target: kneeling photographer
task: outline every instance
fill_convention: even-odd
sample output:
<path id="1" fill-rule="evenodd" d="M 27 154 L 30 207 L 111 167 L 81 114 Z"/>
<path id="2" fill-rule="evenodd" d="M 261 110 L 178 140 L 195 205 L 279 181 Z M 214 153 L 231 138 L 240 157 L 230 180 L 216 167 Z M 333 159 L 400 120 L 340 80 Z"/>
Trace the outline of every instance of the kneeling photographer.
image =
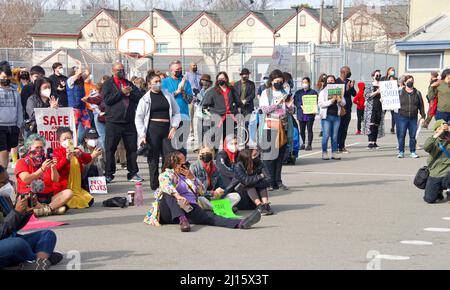
<path id="1" fill-rule="evenodd" d="M 54 252 L 56 241 L 56 236 L 54 232 L 47 230 L 34 232 L 30 234 L 22 235 L 17 234 L 28 222 L 33 214 L 34 210 L 42 206 L 33 195 L 19 195 L 14 207 L 10 196 L 14 196 L 14 188 L 10 185 L 9 177 L 4 167 L 0 166 L 0 269 L 7 267 L 20 266 L 20 269 L 27 270 L 46 270 L 52 265 L 59 263 L 63 258 L 61 254 Z"/>
<path id="2" fill-rule="evenodd" d="M 161 79 L 157 74 L 149 76 L 149 84 L 150 90 L 140 99 L 135 118 L 135 123 L 139 138 L 139 154 L 143 155 L 147 150 L 147 161 L 149 165 L 150 179 L 150 183 L 152 190 L 156 190 L 159 186 L 158 180 L 159 172 L 159 160 L 161 155 L 163 159 L 171 151 L 170 140 L 174 137 L 181 120 L 180 110 L 172 94 L 161 91 Z"/>

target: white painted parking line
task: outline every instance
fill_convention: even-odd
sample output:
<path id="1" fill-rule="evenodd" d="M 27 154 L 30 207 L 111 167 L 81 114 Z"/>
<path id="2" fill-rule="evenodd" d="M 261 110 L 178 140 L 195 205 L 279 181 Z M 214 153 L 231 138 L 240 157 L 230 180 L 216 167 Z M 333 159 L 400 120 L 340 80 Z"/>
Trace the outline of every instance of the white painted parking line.
<path id="1" fill-rule="evenodd" d="M 305 174 L 324 175 L 343 175 L 362 176 L 373 176 L 392 177 L 413 177 L 416 175 L 396 174 L 386 174 L 366 173 L 361 173 L 343 172 L 295 172 L 295 174 Z"/>
<path id="2" fill-rule="evenodd" d="M 444 217 L 441 219 L 445 220 L 450 221 L 450 217 Z"/>
<path id="3" fill-rule="evenodd" d="M 303 155 L 301 155 L 297 158 L 300 159 L 306 157 L 315 155 L 323 153 L 321 152 L 323 151 L 318 151 L 316 152 Z M 354 143 L 346 146 L 346 147 L 350 147 L 355 146 L 361 144 L 360 142 L 356 142 L 358 143 Z"/>
<path id="4" fill-rule="evenodd" d="M 394 260 L 400 261 L 403 260 L 408 260 L 411 258 L 407 256 L 388 255 L 380 254 L 375 257 L 375 259 Z"/>
<path id="5" fill-rule="evenodd" d="M 450 232 L 450 228 L 425 228 L 424 230 L 426 231 L 435 232 Z"/>
<path id="6" fill-rule="evenodd" d="M 434 245 L 432 244 L 434 243 L 425 241 L 411 240 L 409 241 L 405 240 L 407 241 L 403 241 L 399 242 L 402 244 L 409 245 L 416 245 L 420 246 L 425 245 L 423 246 L 428 245 Z"/>

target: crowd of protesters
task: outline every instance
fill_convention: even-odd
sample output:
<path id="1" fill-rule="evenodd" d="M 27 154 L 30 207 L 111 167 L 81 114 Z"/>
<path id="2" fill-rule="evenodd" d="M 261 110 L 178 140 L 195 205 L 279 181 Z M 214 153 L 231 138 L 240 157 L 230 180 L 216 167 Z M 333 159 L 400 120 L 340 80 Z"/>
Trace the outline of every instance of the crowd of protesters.
<path id="1" fill-rule="evenodd" d="M 275 214 L 269 202 L 271 192 L 290 189 L 282 181 L 283 166 L 289 158 L 296 158 L 298 150 L 313 151 L 313 126 L 316 118 L 320 119 L 323 160 L 341 160 L 342 153 L 349 154 L 346 143 L 354 103 L 357 110 L 356 135 L 367 134 L 369 150 L 379 149 L 378 141 L 385 135 L 384 123 L 385 115 L 380 88 L 380 81 L 398 81 L 401 108 L 392 112 L 392 133 L 397 133 L 399 158 L 405 158 L 405 139 L 408 131 L 410 158 L 420 158 L 416 151 L 416 134 L 419 126 L 427 127 L 433 116 L 436 120 L 435 135 L 427 140 L 424 150 L 429 153 L 430 177 L 425 188 L 425 201 L 432 203 L 443 199 L 442 191 L 447 190 L 450 178 L 449 153 L 445 150 L 450 147 L 450 130 L 447 123 L 450 119 L 450 70 L 445 70 L 440 77 L 433 73 L 427 96 L 431 108 L 427 114 L 421 92 L 415 88 L 413 76 L 406 75 L 398 79 L 393 68 L 389 68 L 385 75 L 378 69 L 371 73 L 372 81 L 368 83 L 352 81 L 351 67 L 341 67 L 338 78 L 331 74 L 321 74 L 315 86 L 309 77 L 303 77 L 297 92 L 291 74 L 276 69 L 262 79 L 262 84 L 258 87 L 250 79 L 252 74 L 245 67 L 240 74 L 240 80 L 232 82 L 226 72 L 220 72 L 215 76 L 200 73 L 196 63 L 190 63 L 189 71 L 184 74 L 181 62 L 173 61 L 168 67 L 169 73 L 150 70 L 145 78 L 135 77 L 128 79 L 124 65 L 118 62 L 112 66 L 112 76 L 105 76 L 97 83 L 93 83 L 91 72 L 79 60 L 76 66 L 66 69 L 60 62 L 52 65 L 53 74 L 46 78 L 43 67 L 13 68 L 6 62 L 0 62 L 0 169 L 8 168 L 10 162 L 15 171 L 17 186 L 13 190 L 17 195 L 15 208 L 2 205 L 2 212 L 9 224 L 15 218 L 14 224 L 1 226 L 9 228 L 0 237 L 0 244 L 15 231 L 23 227 L 30 215 L 43 216 L 62 214 L 73 208 L 90 208 L 95 201 L 89 192 L 87 183 L 88 177 L 105 176 L 107 183 L 114 183 L 117 162 L 128 171 L 127 178 L 129 182 L 143 182 L 143 178 L 139 175 L 138 155 L 145 155 L 149 166 L 149 182 L 156 199 L 144 222 L 154 225 L 179 223 L 182 232 L 190 231 L 191 223 L 242 229 L 249 229 L 264 216 Z M 45 152 L 46 140 L 37 133 L 36 108 L 73 108 L 76 131 L 61 126 L 57 131 L 59 146 L 51 155 Z M 43 232 L 38 238 L 45 240 L 42 251 L 35 254 L 28 249 L 34 245 L 24 237 L 7 246 L 27 247 L 27 258 L 13 257 L 0 267 L 21 263 L 30 258 L 58 261 L 53 252 L 55 240 L 51 232 Z M 253 210 L 246 218 L 224 218 L 212 212 L 212 200 L 228 199 L 233 211 Z M 304 96 L 317 96 L 316 113 L 305 112 Z M 34 207 L 25 207 L 25 201 L 39 182 L 43 184 L 36 194 L 36 202 Z M 188 143 L 196 142 L 193 148 L 199 158 L 191 165 L 187 159 Z M 342 94 L 330 96 L 327 88 L 342 84 Z M 327 153 L 331 139 L 331 158 Z"/>

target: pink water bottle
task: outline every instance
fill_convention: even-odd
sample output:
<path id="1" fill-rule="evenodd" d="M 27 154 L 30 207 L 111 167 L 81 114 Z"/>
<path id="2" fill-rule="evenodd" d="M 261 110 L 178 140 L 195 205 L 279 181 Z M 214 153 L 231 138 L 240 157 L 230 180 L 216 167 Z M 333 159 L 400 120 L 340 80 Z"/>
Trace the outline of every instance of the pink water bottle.
<path id="1" fill-rule="evenodd" d="M 141 182 L 137 182 L 135 186 L 135 205 L 139 207 L 140 206 L 144 206 L 143 188 L 143 184 Z"/>

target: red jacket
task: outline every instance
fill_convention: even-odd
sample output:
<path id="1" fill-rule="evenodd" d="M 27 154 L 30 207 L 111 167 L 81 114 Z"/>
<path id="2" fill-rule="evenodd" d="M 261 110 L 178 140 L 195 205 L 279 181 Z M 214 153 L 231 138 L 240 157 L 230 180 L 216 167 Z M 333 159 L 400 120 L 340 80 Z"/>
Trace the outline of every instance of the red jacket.
<path id="1" fill-rule="evenodd" d="M 53 184 L 54 192 L 60 192 L 67 189 L 70 169 L 70 161 L 66 157 L 66 148 L 55 148 L 53 155 L 57 160 L 57 170 L 60 176 L 59 181 L 60 182 Z M 81 174 L 83 174 L 83 169 L 85 164 L 89 164 L 92 160 L 91 155 L 83 152 L 80 157 L 76 157 L 80 164 L 81 170 Z"/>
<path id="2" fill-rule="evenodd" d="M 353 98 L 353 103 L 357 105 L 357 109 L 360 110 L 364 110 L 365 108 L 365 98 L 364 94 L 365 90 L 365 85 L 363 82 L 359 82 L 357 85 L 358 87 L 358 91 L 354 99 Z"/>

